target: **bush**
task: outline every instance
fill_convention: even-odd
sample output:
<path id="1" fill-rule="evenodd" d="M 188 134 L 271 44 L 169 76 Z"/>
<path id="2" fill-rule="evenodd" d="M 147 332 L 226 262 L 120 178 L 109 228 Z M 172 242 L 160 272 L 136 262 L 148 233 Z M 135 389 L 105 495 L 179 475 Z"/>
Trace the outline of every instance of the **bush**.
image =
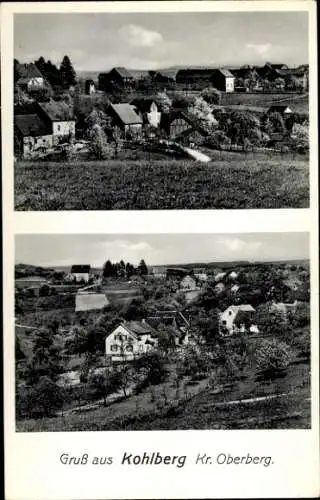
<path id="1" fill-rule="evenodd" d="M 267 375 L 275 375 L 279 372 L 284 371 L 289 365 L 292 360 L 292 355 L 291 351 L 289 347 L 286 343 L 277 341 L 276 338 L 272 340 L 266 340 L 262 342 L 260 346 L 256 349 L 255 356 L 256 363 L 259 370 L 262 374 Z"/>

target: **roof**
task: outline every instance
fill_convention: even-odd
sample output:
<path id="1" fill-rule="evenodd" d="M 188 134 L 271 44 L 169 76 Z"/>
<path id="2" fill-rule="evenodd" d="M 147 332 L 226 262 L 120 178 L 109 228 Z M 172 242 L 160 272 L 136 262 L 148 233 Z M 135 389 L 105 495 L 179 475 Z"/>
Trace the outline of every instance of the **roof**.
<path id="1" fill-rule="evenodd" d="M 33 63 L 29 63 L 31 64 L 18 64 L 16 67 L 16 71 L 19 75 L 19 79 L 29 79 L 37 77 L 41 77 L 44 78 L 42 74 L 35 64 Z"/>
<path id="2" fill-rule="evenodd" d="M 14 123 L 16 128 L 20 131 L 22 135 L 26 137 L 30 136 L 35 137 L 49 135 L 52 133 L 49 127 L 45 124 L 42 121 L 37 114 L 28 114 L 24 115 L 16 115 L 14 118 Z"/>
<path id="3" fill-rule="evenodd" d="M 239 312 L 253 312 L 256 310 L 249 304 L 246 304 L 242 305 L 233 305 L 228 307 L 227 310 L 230 309 L 235 313 L 237 314 Z"/>
<path id="4" fill-rule="evenodd" d="M 141 124 L 143 123 L 142 119 L 135 111 L 133 107 L 133 106 L 128 103 L 121 103 L 117 104 L 110 104 L 110 106 L 125 125 L 136 124 Z"/>
<path id="5" fill-rule="evenodd" d="M 175 80 L 178 72 L 178 70 L 174 69 L 164 69 L 166 70 L 161 70 L 155 71 L 155 75 L 153 76 L 159 75 L 166 78 Z"/>
<path id="6" fill-rule="evenodd" d="M 72 265 L 71 269 L 71 273 L 89 273 L 90 271 L 91 266 L 89 265 Z"/>
<path id="7" fill-rule="evenodd" d="M 132 79 L 133 77 L 131 73 L 124 67 L 115 67 L 110 71 L 115 71 L 123 78 L 128 78 Z"/>
<path id="8" fill-rule="evenodd" d="M 226 77 L 230 77 L 234 78 L 234 75 L 227 69 L 226 69 L 220 68 L 222 69 L 218 69 L 218 70 L 222 75 Z"/>
<path id="9" fill-rule="evenodd" d="M 38 104 L 44 113 L 45 112 L 48 117 L 53 121 L 65 121 L 74 120 L 74 111 L 72 106 L 69 106 L 66 102 L 62 101 L 56 101 L 52 100 L 48 102 L 39 102 Z"/>
<path id="10" fill-rule="evenodd" d="M 138 336 L 143 335 L 145 335 L 155 333 L 153 328 L 145 321 L 126 321 L 128 322 L 123 322 L 122 325 L 125 329 L 134 334 Z"/>
<path id="11" fill-rule="evenodd" d="M 82 293 L 84 292 L 76 294 L 75 309 L 76 312 L 81 311 L 85 311 L 102 309 L 110 303 L 105 295 L 106 294 L 90 293 Z"/>

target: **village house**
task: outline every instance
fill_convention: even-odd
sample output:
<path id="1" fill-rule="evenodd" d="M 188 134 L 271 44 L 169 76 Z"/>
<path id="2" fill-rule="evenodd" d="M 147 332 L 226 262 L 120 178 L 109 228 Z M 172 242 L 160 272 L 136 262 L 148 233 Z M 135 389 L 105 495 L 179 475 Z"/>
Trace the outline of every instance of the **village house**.
<path id="1" fill-rule="evenodd" d="M 89 311 L 94 310 L 100 310 L 109 305 L 109 301 L 105 294 L 93 292 L 83 292 L 79 291 L 75 297 L 75 312 Z"/>
<path id="2" fill-rule="evenodd" d="M 161 127 L 172 140 L 186 141 L 189 143 L 196 143 L 204 139 L 208 134 L 197 122 L 195 118 L 190 116 L 187 112 L 180 110 L 174 112 L 167 116 L 165 121 L 162 121 Z"/>
<path id="3" fill-rule="evenodd" d="M 204 272 L 194 272 L 194 275 L 196 279 L 202 282 L 206 282 L 208 279 L 208 274 Z"/>
<path id="4" fill-rule="evenodd" d="M 153 266 L 152 269 L 152 273 L 153 277 L 158 278 L 156 279 L 161 279 L 166 278 L 167 268 L 168 267 L 160 266 Z"/>
<path id="5" fill-rule="evenodd" d="M 50 86 L 40 71 L 33 62 L 28 64 L 19 64 L 15 65 L 15 77 L 17 86 L 23 90 L 30 92 L 41 90 Z"/>
<path id="6" fill-rule="evenodd" d="M 228 307 L 224 312 L 220 313 L 219 322 L 219 328 L 221 336 L 231 336 L 235 334 L 244 332 L 257 333 L 259 332 L 258 327 L 254 324 L 254 320 L 255 310 L 251 305 L 247 304 L 243 305 L 233 305 Z"/>
<path id="7" fill-rule="evenodd" d="M 176 78 L 176 82 L 179 84 L 183 84 L 187 86 L 197 84 L 203 86 L 208 86 L 211 80 L 212 75 L 214 70 L 213 68 L 187 68 L 185 69 L 181 69 L 177 71 Z"/>
<path id="8" fill-rule="evenodd" d="M 194 290 L 198 289 L 200 287 L 197 287 L 197 282 L 195 278 L 189 275 L 187 275 L 181 280 L 180 285 L 180 289 L 181 291 Z"/>
<path id="9" fill-rule="evenodd" d="M 234 280 L 238 278 L 238 273 L 234 271 L 233 271 L 229 273 L 228 276 L 229 279 Z"/>
<path id="10" fill-rule="evenodd" d="M 72 265 L 70 273 L 74 281 L 79 282 L 88 282 L 90 278 L 91 272 L 90 274 L 91 269 L 91 265 Z"/>
<path id="11" fill-rule="evenodd" d="M 133 106 L 128 103 L 120 103 L 116 104 L 112 104 L 108 107 L 107 114 L 112 118 L 113 126 L 117 126 L 123 133 L 124 137 L 128 137 L 130 134 L 134 136 L 141 134 L 143 121 L 141 117 L 136 112 Z"/>
<path id="12" fill-rule="evenodd" d="M 160 124 L 161 120 L 161 113 L 156 102 L 151 98 L 137 98 L 131 101 L 130 105 L 134 107 L 136 111 L 141 117 L 144 123 L 148 124 L 156 128 L 158 128 Z"/>
<path id="13" fill-rule="evenodd" d="M 255 67 L 248 66 L 243 66 L 239 68 L 230 70 L 235 77 L 235 91 L 237 91 L 237 88 L 244 88 L 245 91 L 257 92 L 263 90 L 263 79 L 259 75 Z"/>
<path id="14" fill-rule="evenodd" d="M 214 70 L 210 79 L 211 82 L 214 87 L 219 90 L 225 92 L 234 92 L 235 86 L 235 78 L 234 76 L 229 70 L 225 69 L 217 69 L 215 70 Z"/>
<path id="15" fill-rule="evenodd" d="M 131 88 L 134 86 L 135 80 L 133 76 L 126 68 L 122 67 L 116 67 L 105 73 L 100 73 L 98 77 L 99 85 L 99 89 L 108 92 L 112 91 L 116 87 L 127 88 Z"/>
<path id="16" fill-rule="evenodd" d="M 187 345 L 189 341 L 189 336 L 190 322 L 186 318 L 184 314 L 175 307 L 171 307 L 168 303 L 168 306 L 163 308 L 158 308 L 154 311 L 150 312 L 147 317 L 147 321 L 156 331 L 160 325 L 164 325 L 172 328 L 172 333 L 174 334 L 175 342 L 175 346 L 183 345 Z"/>
<path id="17" fill-rule="evenodd" d="M 167 268 L 166 277 L 168 279 L 172 278 L 176 279 L 178 278 L 182 279 L 185 276 L 189 274 L 189 270 L 185 268 L 175 267 L 169 267 L 171 268 Z"/>
<path id="18" fill-rule="evenodd" d="M 158 340 L 157 338 L 156 331 L 144 320 L 140 321 L 131 321 L 123 322 L 112 331 L 105 339 L 105 356 L 112 361 L 128 361 L 153 350 L 157 345 Z"/>
<path id="19" fill-rule="evenodd" d="M 55 145 L 62 141 L 69 141 L 70 139 L 75 137 L 75 120 L 73 107 L 62 101 L 58 101 L 50 100 L 52 101 L 38 103 L 38 115 L 47 126 L 51 128 L 52 138 L 53 145 Z"/>
<path id="20" fill-rule="evenodd" d="M 89 79 L 85 81 L 85 94 L 88 95 L 94 95 L 96 91 L 96 89 L 94 81 L 91 79 Z"/>
<path id="21" fill-rule="evenodd" d="M 14 146 L 15 154 L 22 154 L 22 156 L 26 158 L 33 155 L 33 154 L 52 147 L 53 141 L 52 131 L 50 126 L 39 118 L 38 114 L 28 114 L 24 115 L 15 115 L 14 120 Z"/>
<path id="22" fill-rule="evenodd" d="M 177 70 L 171 69 L 166 69 L 168 70 L 151 71 L 149 72 L 153 82 L 159 83 L 162 84 L 173 84 L 176 82 Z"/>

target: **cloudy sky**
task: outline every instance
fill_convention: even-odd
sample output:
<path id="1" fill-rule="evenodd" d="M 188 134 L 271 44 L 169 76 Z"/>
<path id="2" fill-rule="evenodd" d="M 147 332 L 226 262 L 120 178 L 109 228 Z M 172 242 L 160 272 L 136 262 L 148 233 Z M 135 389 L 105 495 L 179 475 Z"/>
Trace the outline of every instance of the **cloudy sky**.
<path id="1" fill-rule="evenodd" d="M 124 66 L 135 69 L 148 69 L 166 67 L 173 65 L 221 65 L 262 64 L 267 61 L 275 62 L 285 62 L 290 65 L 297 65 L 308 62 L 308 21 L 306 12 L 236 12 L 222 13 L 212 12 L 208 13 L 178 13 L 156 14 L 134 13 L 110 14 L 106 13 L 92 14 L 15 14 L 14 37 L 15 57 L 21 62 L 32 61 L 42 56 L 58 64 L 66 53 L 70 56 L 76 70 L 87 70 L 94 71 L 107 70 L 115 66 Z"/>
<path id="2" fill-rule="evenodd" d="M 148 265 L 175 264 L 218 261 L 254 260 L 260 261 L 273 260 L 285 260 L 304 259 L 309 257 L 308 238 L 308 233 L 257 233 L 239 234 L 230 234 L 145 234 L 96 235 L 16 235 L 16 252 L 15 259 L 16 263 L 30 264 L 44 266 L 69 266 L 73 264 L 89 264 L 95 267 L 101 267 L 107 259 L 114 261 L 125 260 L 137 265 L 143 257 Z"/>

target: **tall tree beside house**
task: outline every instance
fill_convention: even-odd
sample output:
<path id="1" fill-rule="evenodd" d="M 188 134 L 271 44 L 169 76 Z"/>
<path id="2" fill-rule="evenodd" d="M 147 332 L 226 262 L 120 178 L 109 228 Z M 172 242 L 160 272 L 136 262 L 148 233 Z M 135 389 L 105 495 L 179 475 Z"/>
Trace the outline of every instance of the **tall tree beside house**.
<path id="1" fill-rule="evenodd" d="M 61 63 L 60 68 L 61 81 L 63 88 L 64 88 L 68 89 L 71 85 L 72 86 L 76 84 L 76 73 L 72 65 L 70 58 L 66 55 L 65 55 Z"/>
<path id="2" fill-rule="evenodd" d="M 126 277 L 129 278 L 135 273 L 135 269 L 133 265 L 131 263 L 127 262 L 126 265 Z"/>
<path id="3" fill-rule="evenodd" d="M 141 276 L 149 274 L 148 273 L 148 269 L 146 264 L 144 260 L 142 259 L 139 264 L 138 269 L 137 267 L 138 272 Z"/>
<path id="4" fill-rule="evenodd" d="M 98 160 L 102 160 L 107 158 L 112 155 L 112 148 L 108 141 L 107 137 L 103 129 L 100 125 L 94 125 L 90 131 L 89 136 L 90 138 L 89 149 L 94 158 Z"/>

